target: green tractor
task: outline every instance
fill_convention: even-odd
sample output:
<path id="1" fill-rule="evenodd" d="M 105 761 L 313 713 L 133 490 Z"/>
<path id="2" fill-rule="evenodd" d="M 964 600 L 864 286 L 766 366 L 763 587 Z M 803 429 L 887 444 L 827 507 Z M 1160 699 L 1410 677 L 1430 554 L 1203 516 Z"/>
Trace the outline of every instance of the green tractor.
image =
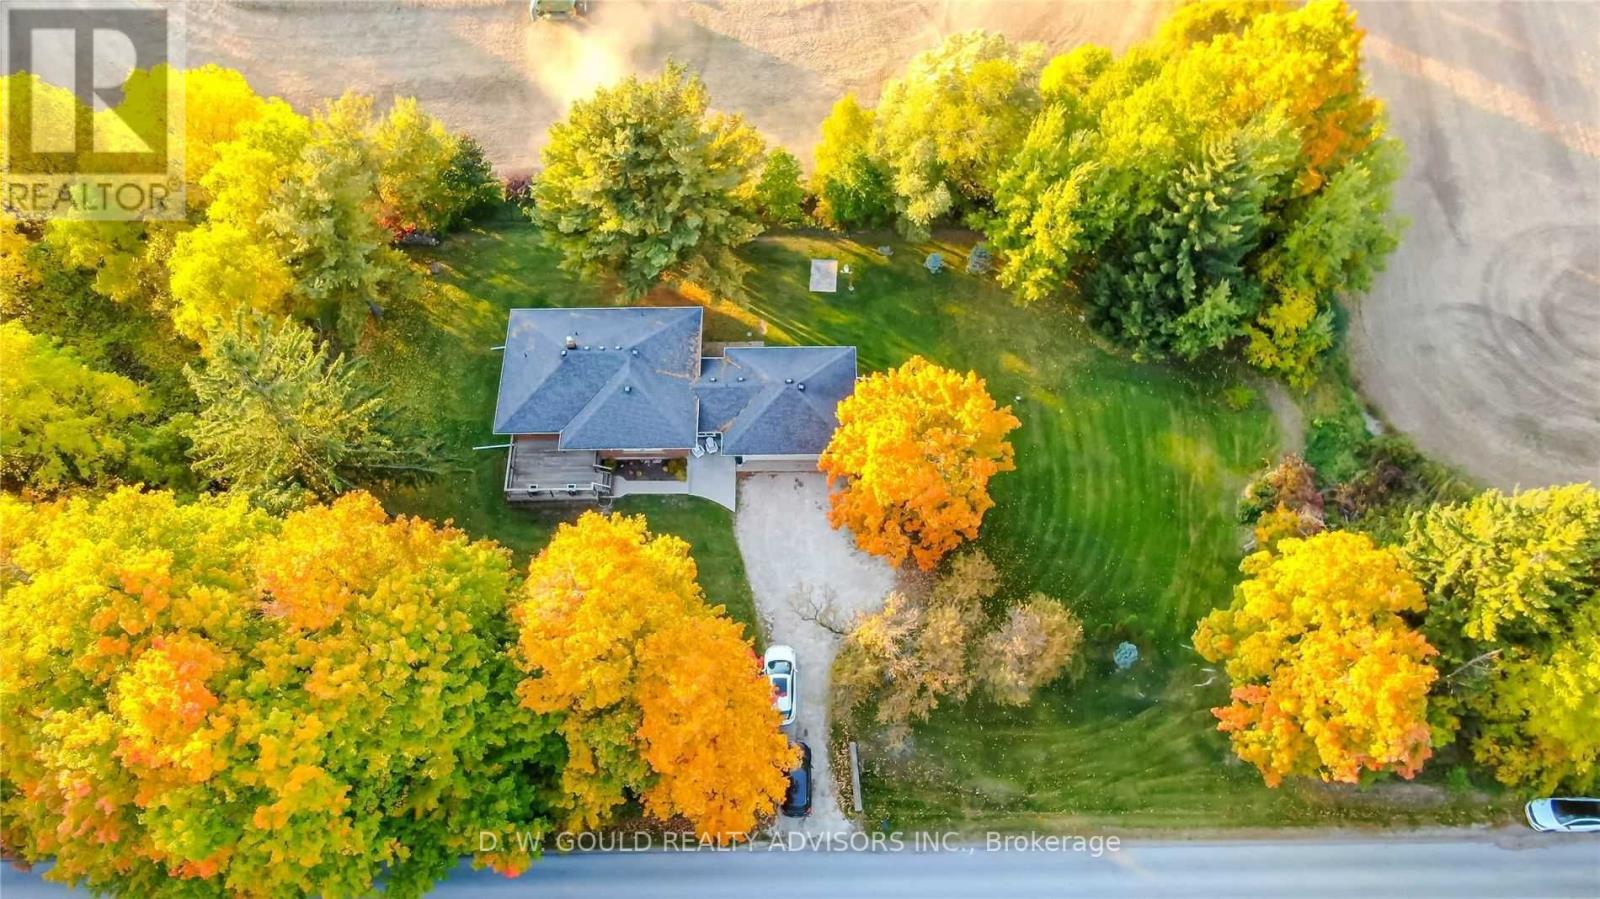
<path id="1" fill-rule="evenodd" d="M 535 19 L 555 17 L 559 16 L 568 17 L 580 17 L 587 14 L 589 6 L 588 0 L 530 0 L 529 8 L 530 16 Z"/>

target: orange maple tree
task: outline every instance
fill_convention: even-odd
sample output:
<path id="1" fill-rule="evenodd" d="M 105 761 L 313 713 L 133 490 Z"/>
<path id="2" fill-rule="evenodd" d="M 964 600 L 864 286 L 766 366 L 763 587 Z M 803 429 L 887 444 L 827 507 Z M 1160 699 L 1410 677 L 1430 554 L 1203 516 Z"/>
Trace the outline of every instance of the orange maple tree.
<path id="1" fill-rule="evenodd" d="M 643 517 L 611 516 L 591 512 L 562 528 L 530 566 L 523 599 L 514 612 L 519 628 L 519 662 L 529 674 L 519 689 L 523 704 L 536 712 L 559 713 L 570 756 L 562 781 L 569 827 L 601 827 L 630 793 L 642 797 L 648 812 L 661 819 L 683 814 L 700 834 L 721 839 L 742 835 L 777 807 L 796 756 L 780 729 L 770 689 L 742 627 L 705 601 L 687 544 L 676 536 L 651 534 Z"/>
<path id="2" fill-rule="evenodd" d="M 832 489 L 830 521 L 835 528 L 849 526 L 862 550 L 885 557 L 898 567 L 911 557 L 924 570 L 931 570 L 943 556 L 977 535 L 984 515 L 994 504 L 987 489 L 993 475 L 1014 469 L 1013 448 L 1004 437 L 1021 424 L 1008 407 L 997 407 L 982 379 L 972 372 L 961 374 L 914 356 L 900 367 L 864 378 L 838 408 L 839 426 L 818 462 Z"/>
<path id="3" fill-rule="evenodd" d="M 478 835 L 545 829 L 561 749 L 550 722 L 517 705 L 506 613 L 515 578 L 507 550 L 420 519 L 389 517 L 373 497 L 359 492 L 279 518 L 251 507 L 242 496 L 208 496 L 184 505 L 171 494 L 122 489 L 104 497 L 30 506 L 0 493 L 0 615 L 7 622 L 0 639 L 0 845 L 11 858 L 54 862 L 46 877 L 117 895 L 365 895 L 382 876 L 385 895 L 418 896 L 478 846 Z M 514 874 L 533 860 L 526 846 L 474 859 Z"/>
<path id="4" fill-rule="evenodd" d="M 1366 535 L 1331 530 L 1305 539 L 1287 537 L 1278 541 L 1274 551 L 1253 553 L 1241 566 L 1247 577 L 1236 589 L 1233 603 L 1202 620 L 1194 635 L 1194 648 L 1210 662 L 1223 662 L 1233 685 L 1230 705 L 1212 710 L 1239 757 L 1258 767 L 1268 785 L 1277 786 L 1286 776 L 1317 776 L 1326 781 L 1357 783 L 1364 772 L 1394 772 L 1409 780 L 1431 754 L 1431 732 L 1426 718 L 1428 693 L 1438 674 L 1427 662 L 1437 652 L 1400 614 L 1421 612 L 1425 604 L 1421 588 L 1393 550 L 1376 546 Z"/>

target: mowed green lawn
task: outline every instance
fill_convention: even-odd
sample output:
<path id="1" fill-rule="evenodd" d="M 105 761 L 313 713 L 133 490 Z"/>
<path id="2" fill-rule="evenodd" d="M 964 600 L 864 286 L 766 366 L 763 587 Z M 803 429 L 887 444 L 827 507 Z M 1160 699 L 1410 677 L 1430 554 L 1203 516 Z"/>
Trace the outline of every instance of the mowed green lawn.
<path id="1" fill-rule="evenodd" d="M 1070 309 L 1017 307 L 993 281 L 961 272 L 973 236 L 955 232 L 914 247 L 884 233 L 855 239 L 798 232 L 762 238 L 743 252 L 752 269 L 742 303 L 715 302 L 708 310 L 707 339 L 856 345 L 863 373 L 890 367 L 917 353 L 946 366 L 975 369 L 1023 422 L 1013 436 L 1018 470 L 997 477 L 980 544 L 1000 565 L 1010 594 L 1044 591 L 1075 608 L 1088 631 L 1078 678 L 1056 685 L 1024 710 L 1002 709 L 980 700 L 938 712 L 899 754 L 865 740 L 867 821 L 895 826 L 1069 830 L 1086 824 L 1146 828 L 1199 828 L 1366 821 L 1433 822 L 1483 816 L 1474 796 L 1433 788 L 1352 792 L 1303 787 L 1267 790 L 1253 771 L 1233 761 L 1207 710 L 1225 699 L 1224 687 L 1185 644 L 1197 618 L 1229 596 L 1244 534 L 1234 521 L 1235 500 L 1248 474 L 1275 454 L 1275 426 L 1260 403 L 1235 412 L 1221 398 L 1237 376 L 1137 362 L 1098 341 Z M 444 435 L 463 471 L 421 487 L 390 492 L 391 509 L 453 519 L 472 534 L 497 538 L 525 559 L 566 513 L 510 508 L 499 494 L 504 451 L 471 452 L 471 445 L 499 442 L 488 433 L 508 307 L 617 304 L 614 293 L 561 274 L 529 225 L 503 225 L 460 235 L 417 259 L 441 264 L 438 293 L 424 307 L 396 311 L 385 325 L 375 355 L 407 404 Z M 647 514 L 654 528 L 690 540 L 709 596 L 748 622 L 754 614 L 727 512 L 700 500 L 672 497 L 666 502 L 623 501 L 616 509 Z M 811 294 L 806 283 L 811 258 L 835 258 L 853 268 L 834 295 Z M 1111 648 L 1124 639 L 1136 643 L 1143 657 L 1132 673 L 1111 672 Z M 928 251 L 940 251 L 952 268 L 933 276 L 921 267 Z M 685 302 L 663 290 L 644 302 Z"/>
<path id="2" fill-rule="evenodd" d="M 1091 627 L 1111 628 L 1149 652 L 1167 652 L 1185 639 L 1196 617 L 1225 595 L 1237 560 L 1240 536 L 1233 519 L 1235 497 L 1249 473 L 1272 455 L 1277 437 L 1265 409 L 1229 411 L 1219 395 L 1230 382 L 1135 362 L 1102 347 L 1075 315 L 1057 308 L 1020 308 L 991 280 L 961 272 L 972 237 L 959 233 L 917 248 L 889 240 L 896 252 L 886 260 L 872 244 L 825 237 L 788 236 L 760 241 L 746 256 L 753 265 L 751 311 L 770 323 L 768 341 L 856 344 L 864 372 L 890 367 L 917 353 L 950 368 L 977 370 L 999 403 L 1010 405 L 1023 424 L 1013 435 L 1017 469 L 992 482 L 996 507 L 985 520 L 981 542 L 1018 592 L 1039 590 L 1069 602 Z M 809 257 L 837 258 L 855 271 L 855 290 L 825 296 L 805 290 Z M 936 276 L 921 267 L 930 248 L 955 266 Z"/>

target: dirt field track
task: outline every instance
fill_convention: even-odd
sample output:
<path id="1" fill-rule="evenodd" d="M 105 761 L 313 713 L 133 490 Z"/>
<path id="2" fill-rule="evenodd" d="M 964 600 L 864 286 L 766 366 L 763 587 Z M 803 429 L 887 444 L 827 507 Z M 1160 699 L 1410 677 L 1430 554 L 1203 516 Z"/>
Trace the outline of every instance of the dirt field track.
<path id="1" fill-rule="evenodd" d="M 1579 2 L 1435 2 L 1357 3 L 1367 37 L 1368 70 L 1374 87 L 1389 103 L 1393 129 L 1409 146 L 1411 167 L 1396 200 L 1412 227 L 1374 292 L 1362 302 L 1352 324 L 1354 361 L 1364 389 L 1381 414 L 1433 454 L 1503 487 L 1600 477 L 1600 4 Z M 1170 4 L 1153 2 L 802 0 L 597 0 L 587 20 L 531 22 L 524 2 L 195 2 L 187 3 L 189 63 L 216 62 L 243 70 L 257 87 L 304 106 L 352 87 L 380 98 L 414 94 L 447 123 L 475 134 L 506 170 L 532 167 L 542 135 L 574 99 L 628 72 L 655 70 L 670 56 L 702 73 L 719 108 L 743 113 L 768 136 L 807 158 L 820 121 L 840 94 L 857 90 L 866 103 L 907 58 L 952 32 L 980 26 L 1061 49 L 1089 40 L 1119 49 L 1147 34 Z"/>
<path id="2" fill-rule="evenodd" d="M 1431 453 L 1501 487 L 1600 479 L 1600 3 L 1366 3 L 1357 7 L 1367 36 L 1367 67 L 1374 89 L 1389 102 L 1392 129 L 1407 145 L 1411 166 L 1398 189 L 1397 204 L 1413 223 L 1372 294 L 1359 304 L 1353 323 L 1352 357 L 1365 393 L 1390 421 Z"/>

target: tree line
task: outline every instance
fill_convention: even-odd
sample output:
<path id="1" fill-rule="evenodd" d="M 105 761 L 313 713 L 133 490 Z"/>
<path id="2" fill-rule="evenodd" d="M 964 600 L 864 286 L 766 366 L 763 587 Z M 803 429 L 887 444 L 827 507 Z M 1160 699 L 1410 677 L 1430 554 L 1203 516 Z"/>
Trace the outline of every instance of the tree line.
<path id="1" fill-rule="evenodd" d="M 1245 559 L 1232 602 L 1199 622 L 1193 645 L 1203 658 L 1223 664 L 1232 685 L 1229 704 L 1213 710 L 1238 756 L 1256 766 L 1271 786 L 1292 775 L 1353 784 L 1392 774 L 1411 778 L 1436 754 L 1465 771 L 1477 766 L 1503 785 L 1539 794 L 1592 791 L 1600 777 L 1600 603 L 1600 490 L 1587 483 L 1512 492 L 1490 490 L 1415 504 L 1396 526 L 1392 516 L 1346 516 L 1325 499 L 1316 471 L 1291 455 L 1257 478 L 1247 491 L 1245 507 L 1254 518 L 1255 551 Z"/>
<path id="2" fill-rule="evenodd" d="M 188 492 L 213 486 L 245 490 L 285 508 L 307 498 L 328 499 L 357 482 L 426 475 L 434 466 L 429 440 L 401 425 L 357 360 L 366 326 L 387 307 L 413 301 L 422 288 L 413 266 L 393 244 L 415 233 L 441 233 L 501 202 L 501 187 L 477 143 L 446 128 L 406 97 L 378 117 L 369 98 L 349 93 L 306 116 L 276 98 L 262 98 L 238 72 L 213 66 L 178 72 L 164 67 L 133 73 L 117 113 L 134 118 L 162 116 L 160 82 L 188 97 L 184 128 L 186 217 L 176 220 L 101 221 L 77 216 L 25 222 L 0 209 L 0 304 L 8 362 L 0 473 L 6 487 L 43 496 L 72 486 L 119 482 L 163 485 Z M 0 80 L 4 91 L 27 94 L 43 114 L 71 117 L 78 101 L 69 93 L 21 72 Z"/>
<path id="3" fill-rule="evenodd" d="M 10 859 L 54 862 L 50 877 L 121 895 L 356 895 L 382 882 L 393 895 L 419 896 L 466 857 L 512 876 L 525 870 L 539 850 L 512 835 L 609 826 L 628 808 L 719 841 L 737 839 L 775 811 L 795 760 L 744 628 L 706 600 L 685 541 L 648 532 L 644 518 L 589 513 L 560 529 L 519 578 L 506 548 L 418 518 L 392 517 L 361 490 L 280 515 L 235 492 L 183 502 L 169 492 L 122 488 L 106 495 L 30 504 L 0 493 L 0 608 L 9 624 L 0 640 L 0 844 Z M 480 853 L 480 833 L 496 834 L 500 848 Z"/>
<path id="4" fill-rule="evenodd" d="M 533 193 L 533 215 L 573 271 L 614 277 L 633 295 L 662 280 L 691 282 L 737 297 L 744 269 L 733 251 L 767 227 L 809 222 L 839 230 L 896 226 L 907 239 L 923 240 L 937 224 L 963 224 L 983 231 L 998 259 L 997 277 L 1021 303 L 1081 303 L 1099 328 L 1144 358 L 1242 361 L 1299 387 L 1311 383 L 1336 340 L 1339 298 L 1368 289 L 1404 226 L 1389 210 L 1392 186 L 1403 166 L 1402 147 L 1387 134 L 1382 105 L 1368 93 L 1361 67 L 1361 32 L 1343 0 L 1314 0 L 1298 8 L 1275 2 L 1203 2 L 1179 8 L 1154 36 L 1119 56 L 1091 44 L 1048 59 L 1042 47 L 979 31 L 957 34 L 912 59 L 869 108 L 852 95 L 841 98 L 823 123 L 810 177 L 802 182 L 796 161 L 782 149 L 763 156 L 763 142 L 738 116 L 711 115 L 704 85 L 675 66 L 653 80 L 629 79 L 578 104 L 553 131 Z"/>

